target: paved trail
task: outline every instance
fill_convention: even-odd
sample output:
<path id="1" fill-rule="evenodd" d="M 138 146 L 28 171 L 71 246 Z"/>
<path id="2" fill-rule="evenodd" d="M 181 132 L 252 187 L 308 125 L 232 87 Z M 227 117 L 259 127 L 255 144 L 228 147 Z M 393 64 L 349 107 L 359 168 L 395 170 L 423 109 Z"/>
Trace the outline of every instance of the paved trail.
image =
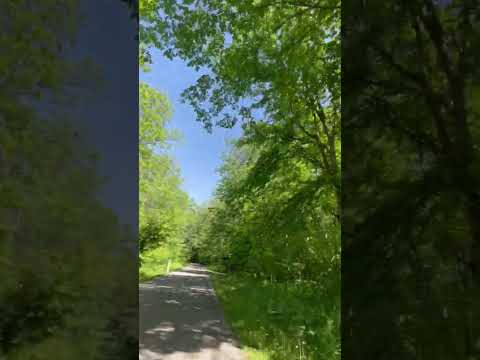
<path id="1" fill-rule="evenodd" d="M 140 337 L 139 360 L 246 360 L 226 323 L 220 306 L 214 294 L 208 270 L 198 265 L 192 264 L 179 271 L 170 273 L 167 277 L 160 277 L 140 285 Z"/>

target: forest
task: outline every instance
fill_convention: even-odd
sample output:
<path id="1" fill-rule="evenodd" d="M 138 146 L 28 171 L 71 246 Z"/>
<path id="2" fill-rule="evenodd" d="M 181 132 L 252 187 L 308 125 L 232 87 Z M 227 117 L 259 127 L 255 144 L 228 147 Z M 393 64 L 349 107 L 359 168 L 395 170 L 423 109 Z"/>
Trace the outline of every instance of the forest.
<path id="1" fill-rule="evenodd" d="M 216 288 L 230 321 L 254 359 L 328 359 L 340 357 L 340 324 L 342 343 L 341 355 L 347 358 L 386 359 L 474 359 L 479 357 L 479 257 L 479 101 L 479 1 L 425 0 L 406 2 L 363 1 L 343 3 L 340 27 L 340 1 L 186 1 L 144 1 L 140 9 L 142 43 L 140 57 L 147 63 L 151 60 L 149 48 L 160 49 L 166 58 L 184 60 L 189 66 L 203 71 L 195 83 L 183 90 L 183 100 L 192 107 L 206 131 L 213 132 L 218 127 L 231 128 L 241 123 L 244 135 L 231 145 L 220 170 L 221 179 L 209 204 L 189 208 L 193 216 L 185 224 L 182 246 L 187 260 L 201 262 L 223 274 L 215 277 Z"/>
<path id="2" fill-rule="evenodd" d="M 229 320 L 252 359 L 340 359 L 340 203 L 341 199 L 340 92 L 340 1 L 284 2 L 262 1 L 250 2 L 205 0 L 196 2 L 186 1 L 140 1 L 140 61 L 144 71 L 152 71 L 151 49 L 160 50 L 168 59 L 180 58 L 196 69 L 208 69 L 182 94 L 184 102 L 193 107 L 197 119 L 207 132 L 214 132 L 216 127 L 230 128 L 240 123 L 243 136 L 231 143 L 219 171 L 220 179 L 212 199 L 206 204 L 195 204 L 182 189 L 179 170 L 168 152 L 178 135 L 165 127 L 173 110 L 162 92 L 144 83 L 140 83 L 140 219 L 141 281 L 170 271 L 190 261 L 204 264 L 220 275 L 214 277 L 215 287 Z"/>
<path id="3" fill-rule="evenodd" d="M 0 68 L 0 358 L 12 360 L 61 360 L 138 358 L 138 328 L 137 255 L 135 251 L 137 241 L 135 223 L 128 225 L 122 224 L 116 212 L 102 202 L 97 193 L 106 182 L 98 170 L 98 154 L 86 140 L 82 128 L 85 119 L 74 119 L 66 109 L 72 106 L 76 96 L 82 96 L 82 88 L 91 91 L 89 83 L 100 72 L 87 56 L 64 56 L 73 46 L 83 24 L 78 18 L 80 4 L 75 1 L 51 1 L 33 4 L 28 1 L 7 1 L 0 4 L 1 29 L 0 44 L 2 51 Z M 125 5 L 118 2 L 119 9 L 128 21 L 130 13 Z M 131 191 L 137 190 L 133 182 Z"/>
<path id="4" fill-rule="evenodd" d="M 479 315 L 477 303 L 479 298 L 479 178 L 479 70 L 479 1 L 437 1 L 425 0 L 400 3 L 369 1 L 367 5 L 352 1 L 343 8 L 342 58 L 346 59 L 356 57 L 354 61 L 344 61 L 342 69 L 342 141 L 344 170 L 342 174 L 343 191 L 342 206 L 342 321 L 350 325 L 342 329 L 342 355 L 348 358 L 388 358 L 417 359 L 471 359 L 479 357 Z"/>
<path id="5" fill-rule="evenodd" d="M 1 1 L 0 126 L 0 360 L 135 359 L 139 356 L 139 286 L 195 262 L 207 267 L 227 320 L 251 360 L 384 359 L 480 359 L 480 275 L 480 146 L 480 70 L 480 3 L 476 0 L 419 0 L 406 2 L 317 0 L 139 0 L 112 1 L 138 26 L 138 52 L 131 55 L 143 73 L 156 72 L 154 52 L 170 60 L 181 60 L 199 75 L 183 92 L 182 101 L 194 111 L 195 119 L 206 134 L 240 127 L 242 135 L 230 143 L 218 172 L 220 179 L 209 202 L 197 204 L 183 186 L 182 170 L 172 153 L 184 135 L 170 123 L 176 110 L 166 93 L 145 81 L 138 82 L 138 123 L 133 116 L 131 137 L 139 142 L 134 165 L 121 158 L 119 164 L 138 177 L 127 187 L 139 195 L 134 222 L 127 224 L 98 195 L 110 183 L 99 173 L 100 160 L 67 110 L 83 94 L 74 91 L 99 83 L 108 71 L 123 77 L 114 61 L 103 69 L 68 52 L 84 25 L 78 11 L 85 2 L 74 0 Z"/>

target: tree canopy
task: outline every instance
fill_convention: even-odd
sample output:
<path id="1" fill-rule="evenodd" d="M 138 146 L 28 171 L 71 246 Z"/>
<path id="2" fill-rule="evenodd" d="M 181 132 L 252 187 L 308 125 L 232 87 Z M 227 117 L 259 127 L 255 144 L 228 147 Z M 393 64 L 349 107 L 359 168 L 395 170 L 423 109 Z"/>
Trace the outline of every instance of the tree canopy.
<path id="1" fill-rule="evenodd" d="M 165 127 L 172 113 L 171 105 L 164 95 L 147 84 L 142 82 L 139 89 L 140 103 L 139 157 L 139 200 L 140 252 L 157 247 L 171 240 L 180 241 L 187 220 L 190 207 L 190 200 L 187 194 L 180 188 L 181 182 L 179 170 L 168 153 L 171 142 L 178 138 L 178 134 Z"/>
<path id="2" fill-rule="evenodd" d="M 257 142 L 266 141 L 280 142 L 310 162 L 323 173 L 323 185 L 332 187 L 337 195 L 337 216 L 339 216 L 340 176 L 340 1 L 308 2 L 261 1 L 238 2 L 202 1 L 194 3 L 187 1 L 166 1 L 162 2 L 146 2 L 143 9 L 144 19 L 141 31 L 145 40 L 145 46 L 152 45 L 162 50 L 167 57 L 179 57 L 197 69 L 206 69 L 206 74 L 200 76 L 195 84 L 184 91 L 183 98 L 193 106 L 199 121 L 210 131 L 214 125 L 230 127 L 240 120 L 249 136 Z"/>
<path id="3" fill-rule="evenodd" d="M 478 193 L 479 167 L 477 94 L 479 69 L 474 65 L 478 60 L 478 1 L 426 1 L 391 3 L 376 1 L 349 3 L 345 10 L 349 15 L 344 22 L 344 56 L 362 56 L 344 63 L 343 107 L 344 185 L 343 241 L 345 316 L 352 325 L 344 337 L 346 348 L 353 352 L 345 355 L 366 358 L 399 356 L 403 358 L 465 358 L 479 356 L 472 342 L 478 338 L 478 313 L 471 302 L 478 297 L 479 234 L 478 229 L 479 208 Z"/>
<path id="4" fill-rule="evenodd" d="M 136 282 L 136 266 L 135 255 L 128 246 L 135 239 L 131 230 L 120 225 L 115 213 L 101 202 L 99 192 L 102 181 L 97 172 L 96 158 L 68 118 L 53 115 L 50 111 L 38 111 L 38 102 L 51 100 L 54 93 L 67 93 L 72 85 L 78 85 L 80 64 L 64 55 L 76 35 L 78 2 L 74 1 L 59 1 L 53 0 L 33 4 L 29 1 L 1 2 L 1 33 L 0 42 L 5 54 L 0 61 L 0 277 L 0 357 L 11 359 L 111 359 L 128 354 L 136 340 L 136 333 L 128 331 L 135 318 L 131 310 L 137 307 L 137 289 L 130 285 Z"/>

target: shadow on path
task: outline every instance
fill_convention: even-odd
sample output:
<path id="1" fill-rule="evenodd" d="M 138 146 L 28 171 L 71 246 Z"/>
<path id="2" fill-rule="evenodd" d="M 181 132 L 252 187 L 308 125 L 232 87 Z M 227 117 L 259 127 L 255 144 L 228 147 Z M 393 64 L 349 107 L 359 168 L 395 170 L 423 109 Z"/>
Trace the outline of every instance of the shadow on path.
<path id="1" fill-rule="evenodd" d="M 192 264 L 179 271 L 173 272 L 167 276 L 157 278 L 148 282 L 140 284 L 140 337 L 139 360 L 181 360 L 185 359 L 214 360 L 245 360 L 235 340 L 229 327 L 225 321 L 223 313 L 215 296 L 209 275 L 209 271 L 199 265 Z"/>

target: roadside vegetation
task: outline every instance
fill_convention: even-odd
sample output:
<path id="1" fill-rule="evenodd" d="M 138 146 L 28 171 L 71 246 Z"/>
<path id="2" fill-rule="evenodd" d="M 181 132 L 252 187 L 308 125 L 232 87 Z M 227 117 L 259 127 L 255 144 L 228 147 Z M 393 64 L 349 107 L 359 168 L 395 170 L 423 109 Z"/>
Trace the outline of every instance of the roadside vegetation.
<path id="1" fill-rule="evenodd" d="M 176 251 L 178 251 L 176 244 L 171 245 L 171 247 L 164 245 L 147 251 L 142 254 L 142 264 L 139 271 L 139 278 L 140 282 L 147 281 L 155 277 L 165 275 L 172 271 L 182 268 L 188 261 L 187 256 L 182 252 L 178 254 Z"/>
<path id="2" fill-rule="evenodd" d="M 214 279 L 215 289 L 223 305 L 228 320 L 234 331 L 241 340 L 250 360 L 287 359 L 333 359 L 338 358 L 338 338 L 335 330 L 339 325 L 339 304 L 338 297 L 312 284 L 308 285 L 304 282 L 293 283 L 283 282 L 274 282 L 267 280 L 260 281 L 248 274 L 235 274 L 226 276 L 216 275 Z"/>
<path id="3" fill-rule="evenodd" d="M 135 231 L 127 224 L 122 224 L 118 214 L 99 199 L 99 194 L 107 181 L 100 172 L 98 164 L 99 154 L 95 153 L 80 125 L 84 118 L 75 118 L 67 108 L 78 103 L 84 93 L 71 91 L 85 86 L 103 72 L 97 64 L 65 55 L 76 46 L 78 29 L 85 26 L 77 1 L 52 1 L 42 2 L 8 1 L 0 3 L 2 17 L 0 42 L 2 47 L 0 114 L 0 359 L 19 360 L 39 360 L 130 359 L 137 358 L 138 328 L 138 298 L 136 286 L 136 255 L 132 250 L 136 243 Z M 126 19 L 131 14 L 119 1 Z M 38 104 L 49 104 L 40 112 Z"/>
<path id="4" fill-rule="evenodd" d="M 188 259 L 185 244 L 185 232 L 190 219 L 193 215 L 192 202 L 184 191 L 180 188 L 181 182 L 179 170 L 169 154 L 169 149 L 179 137 L 178 133 L 167 130 L 166 125 L 172 114 L 171 106 L 168 100 L 162 93 L 146 84 L 141 82 L 140 87 L 139 175 L 139 245 L 140 259 L 139 280 L 144 281 L 153 277 L 166 274 L 169 270 L 173 270 L 183 266 Z"/>
<path id="5" fill-rule="evenodd" d="M 196 221 L 190 229 L 188 244 L 191 258 L 225 274 L 214 276 L 215 288 L 231 325 L 253 359 L 334 359 L 340 357 L 340 234 L 336 218 L 332 212 L 336 209 L 334 192 L 318 191 L 312 188 L 318 179 L 317 174 L 302 161 L 279 160 L 274 172 L 266 175 L 264 167 L 259 167 L 263 151 L 239 143 L 232 146 L 221 170 L 222 177 L 214 201 L 197 211 Z M 264 144 L 263 152 L 268 150 L 268 145 Z M 264 179 L 265 183 L 258 184 L 259 179 Z M 250 181 L 257 182 L 255 188 Z"/>

